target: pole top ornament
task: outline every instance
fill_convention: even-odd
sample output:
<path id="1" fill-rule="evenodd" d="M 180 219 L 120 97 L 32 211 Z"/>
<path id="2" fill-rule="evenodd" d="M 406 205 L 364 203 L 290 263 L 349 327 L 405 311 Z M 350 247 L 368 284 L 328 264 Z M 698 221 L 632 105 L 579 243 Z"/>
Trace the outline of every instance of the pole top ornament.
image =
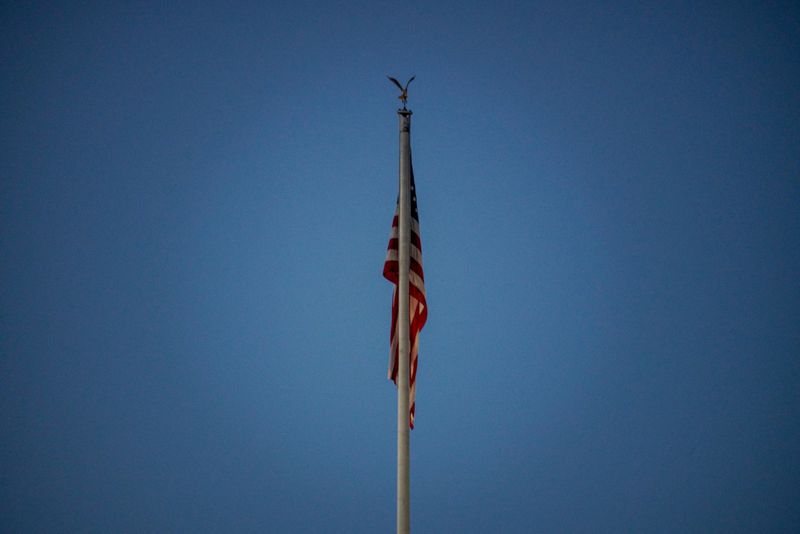
<path id="1" fill-rule="evenodd" d="M 403 110 L 406 110 L 406 105 L 408 96 L 408 92 L 407 94 L 409 84 L 416 78 L 413 76 L 406 82 L 405 86 L 401 85 L 399 81 L 391 76 L 386 76 L 390 81 L 400 89 L 401 93 L 398 99 L 400 99 L 403 104 Z"/>

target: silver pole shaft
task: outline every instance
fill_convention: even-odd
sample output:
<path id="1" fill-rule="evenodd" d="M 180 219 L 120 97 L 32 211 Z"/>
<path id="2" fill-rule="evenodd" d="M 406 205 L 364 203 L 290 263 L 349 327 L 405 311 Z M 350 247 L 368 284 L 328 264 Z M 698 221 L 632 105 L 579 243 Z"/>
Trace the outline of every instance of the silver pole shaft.
<path id="1" fill-rule="evenodd" d="M 400 126 L 399 201 L 398 229 L 399 237 L 398 331 L 398 360 L 397 385 L 398 397 L 397 470 L 397 534 L 408 534 L 410 530 L 410 480 L 409 457 L 410 420 L 409 405 L 409 358 L 410 350 L 409 327 L 409 286 L 411 222 L 410 175 L 411 171 L 410 150 L 410 110 L 398 110 Z"/>

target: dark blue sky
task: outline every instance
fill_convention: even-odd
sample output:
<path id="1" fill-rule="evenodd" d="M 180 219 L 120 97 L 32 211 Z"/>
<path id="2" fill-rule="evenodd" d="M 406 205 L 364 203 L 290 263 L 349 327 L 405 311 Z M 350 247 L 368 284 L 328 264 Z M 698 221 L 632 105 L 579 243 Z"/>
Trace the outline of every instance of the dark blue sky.
<path id="1" fill-rule="evenodd" d="M 381 273 L 397 189 L 397 100 L 385 76 L 418 77 L 411 87 L 412 135 L 430 315 L 421 339 L 416 429 L 412 434 L 412 527 L 415 532 L 795 532 L 800 530 L 800 10 L 796 2 L 350 2 L 311 2 L 4 3 L 0 11 L 0 531 L 9 532 L 391 532 L 394 527 L 396 394 L 386 377 L 391 289 Z"/>

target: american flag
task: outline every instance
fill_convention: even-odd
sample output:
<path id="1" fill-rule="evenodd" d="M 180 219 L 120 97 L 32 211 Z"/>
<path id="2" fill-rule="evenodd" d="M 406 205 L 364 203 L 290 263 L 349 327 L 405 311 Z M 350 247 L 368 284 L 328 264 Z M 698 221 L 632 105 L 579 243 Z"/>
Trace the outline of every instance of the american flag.
<path id="1" fill-rule="evenodd" d="M 414 177 L 412 165 L 410 182 L 411 202 L 410 268 L 409 277 L 409 330 L 410 340 L 409 421 L 410 428 L 414 429 L 416 380 L 419 346 L 419 333 L 427 321 L 427 307 L 425 293 L 420 233 Z M 397 384 L 398 356 L 398 342 L 396 333 L 398 314 L 399 254 L 398 216 L 399 200 L 393 219 L 385 264 L 383 270 L 383 276 L 394 284 L 390 341 L 389 378 Z"/>

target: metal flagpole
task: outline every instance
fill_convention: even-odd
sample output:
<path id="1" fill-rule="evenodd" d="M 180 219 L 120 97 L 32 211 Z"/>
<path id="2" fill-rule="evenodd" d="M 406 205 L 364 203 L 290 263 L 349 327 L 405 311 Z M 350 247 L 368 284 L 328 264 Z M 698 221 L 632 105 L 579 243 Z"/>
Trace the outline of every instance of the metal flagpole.
<path id="1" fill-rule="evenodd" d="M 397 534 L 408 534 L 410 530 L 410 499 L 409 440 L 410 436 L 409 385 L 410 378 L 409 369 L 410 342 L 409 329 L 409 286 L 411 222 L 410 175 L 411 171 L 410 150 L 410 117 L 412 112 L 404 108 L 398 111 L 400 132 L 398 237 L 399 241 L 398 262 L 399 266 L 398 297 L 398 323 L 397 328 L 398 352 L 397 389 L 398 394 L 397 471 Z"/>

